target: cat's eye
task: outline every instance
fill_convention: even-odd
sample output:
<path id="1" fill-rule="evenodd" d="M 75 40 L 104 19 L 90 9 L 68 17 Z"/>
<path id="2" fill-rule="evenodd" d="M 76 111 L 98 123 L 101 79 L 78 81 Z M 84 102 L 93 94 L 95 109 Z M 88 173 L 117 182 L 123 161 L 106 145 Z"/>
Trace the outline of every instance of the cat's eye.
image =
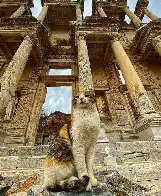
<path id="1" fill-rule="evenodd" d="M 89 97 L 89 93 L 87 92 L 85 92 L 85 96 L 88 97 Z"/>
<path id="2" fill-rule="evenodd" d="M 75 95 L 75 98 L 79 98 L 78 94 L 76 97 Z"/>

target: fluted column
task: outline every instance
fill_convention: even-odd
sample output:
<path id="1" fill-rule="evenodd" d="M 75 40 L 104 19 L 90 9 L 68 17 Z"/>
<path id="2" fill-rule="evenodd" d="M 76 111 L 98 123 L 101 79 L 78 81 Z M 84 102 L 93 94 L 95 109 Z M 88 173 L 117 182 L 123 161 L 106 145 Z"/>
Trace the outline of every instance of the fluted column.
<path id="1" fill-rule="evenodd" d="M 17 90 L 17 87 L 22 75 L 26 64 L 32 49 L 33 43 L 33 42 L 29 36 L 26 36 L 16 52 L 8 66 L 5 71 L 1 79 L 1 83 L 0 102 L 0 118 L 2 119 L 4 116 L 8 105 L 15 95 L 15 91 Z"/>
<path id="2" fill-rule="evenodd" d="M 104 11 L 102 7 L 100 6 L 98 6 L 97 8 L 98 14 L 99 12 L 100 17 L 107 17 L 107 16 Z"/>
<path id="3" fill-rule="evenodd" d="M 146 8 L 145 10 L 144 8 L 144 13 L 152 20 L 157 20 L 158 18 L 158 17 Z"/>
<path id="4" fill-rule="evenodd" d="M 41 21 L 42 24 L 46 16 L 48 10 L 48 6 L 46 5 L 44 5 L 42 9 L 37 18 L 37 20 Z"/>
<path id="5" fill-rule="evenodd" d="M 82 34 L 77 37 L 78 54 L 78 61 L 79 77 L 78 75 L 79 81 L 79 91 L 86 91 L 93 90 L 93 84 L 91 70 L 89 58 L 88 54 L 88 50 L 85 38 L 85 35 Z"/>
<path id="6" fill-rule="evenodd" d="M 136 28 L 139 28 L 142 22 L 134 13 L 130 11 L 128 7 L 126 7 L 128 6 L 124 7 L 124 10 L 127 16 L 131 19 L 133 23 Z"/>
<path id="7" fill-rule="evenodd" d="M 152 44 L 153 46 L 160 56 L 161 56 L 161 35 L 158 36 L 152 39 Z"/>
<path id="8" fill-rule="evenodd" d="M 112 48 L 114 52 L 117 62 L 124 77 L 128 90 L 131 94 L 134 100 L 137 104 L 138 109 L 141 115 L 144 116 L 146 115 L 144 114 L 155 113 L 155 110 L 150 100 L 149 99 L 145 89 L 135 69 L 125 51 L 120 42 L 116 40 L 112 40 Z"/>
<path id="9" fill-rule="evenodd" d="M 23 15 L 25 11 L 25 5 L 21 5 L 10 17 L 11 18 L 15 18 L 19 17 Z"/>
<path id="10" fill-rule="evenodd" d="M 82 18 L 81 5 L 79 3 L 76 7 L 76 16 L 77 24 L 80 24 L 81 26 L 82 22 Z"/>

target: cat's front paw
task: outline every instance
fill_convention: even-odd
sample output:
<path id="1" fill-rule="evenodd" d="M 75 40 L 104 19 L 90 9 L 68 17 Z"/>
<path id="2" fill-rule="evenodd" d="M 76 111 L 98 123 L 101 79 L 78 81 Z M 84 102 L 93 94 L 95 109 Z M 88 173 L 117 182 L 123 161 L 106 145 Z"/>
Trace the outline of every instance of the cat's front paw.
<path id="1" fill-rule="evenodd" d="M 91 182 L 89 182 L 86 188 L 86 192 L 87 190 L 88 192 L 92 190 L 92 187 Z"/>
<path id="2" fill-rule="evenodd" d="M 96 178 L 92 177 L 93 178 L 90 178 L 91 185 L 95 187 L 96 186 L 98 185 L 98 182 Z"/>

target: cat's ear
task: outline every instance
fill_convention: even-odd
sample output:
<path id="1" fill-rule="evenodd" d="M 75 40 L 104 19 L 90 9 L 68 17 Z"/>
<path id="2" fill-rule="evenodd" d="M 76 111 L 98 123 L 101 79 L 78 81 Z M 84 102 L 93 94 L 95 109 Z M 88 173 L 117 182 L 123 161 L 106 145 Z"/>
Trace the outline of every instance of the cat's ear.
<path id="1" fill-rule="evenodd" d="M 60 133 L 59 135 L 65 139 L 66 141 L 70 141 L 70 138 L 68 130 L 68 124 L 63 124 L 65 125 L 61 128 Z"/>
<path id="2" fill-rule="evenodd" d="M 93 102 L 96 102 L 95 93 L 92 91 L 85 91 L 85 96 L 91 98 L 89 99 Z"/>
<path id="3" fill-rule="evenodd" d="M 89 97 L 90 96 L 90 92 L 89 91 L 85 91 L 84 93 L 85 97 Z"/>

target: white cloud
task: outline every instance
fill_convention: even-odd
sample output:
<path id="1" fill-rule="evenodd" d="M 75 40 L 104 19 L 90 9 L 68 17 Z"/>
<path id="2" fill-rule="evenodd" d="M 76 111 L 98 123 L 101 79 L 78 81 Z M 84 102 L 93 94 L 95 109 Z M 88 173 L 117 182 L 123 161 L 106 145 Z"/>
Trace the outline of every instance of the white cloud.
<path id="1" fill-rule="evenodd" d="M 47 90 L 46 98 L 43 106 L 43 110 L 49 115 L 51 113 L 56 111 L 60 111 L 66 113 L 71 113 L 71 103 L 72 91 L 72 87 L 48 87 Z"/>
<path id="2" fill-rule="evenodd" d="M 37 17 L 39 13 L 40 12 L 42 7 L 41 6 L 41 1 L 39 0 L 33 0 L 34 6 L 35 7 L 31 8 L 31 10 L 34 16 Z"/>

